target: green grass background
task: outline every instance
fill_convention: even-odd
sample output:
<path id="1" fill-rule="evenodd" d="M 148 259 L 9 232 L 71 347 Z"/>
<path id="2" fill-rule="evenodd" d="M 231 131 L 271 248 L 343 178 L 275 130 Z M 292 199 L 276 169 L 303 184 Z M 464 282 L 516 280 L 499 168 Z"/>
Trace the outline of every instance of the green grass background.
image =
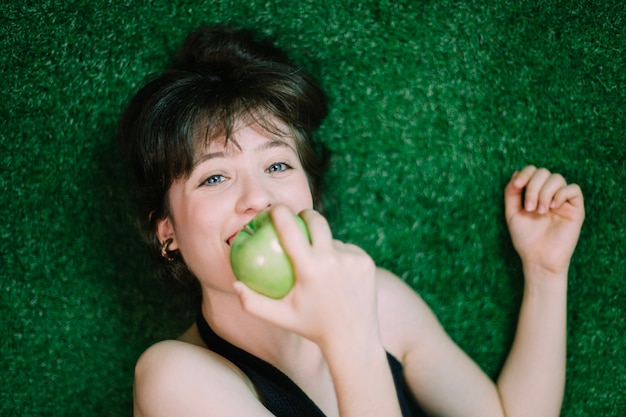
<path id="1" fill-rule="evenodd" d="M 562 416 L 621 416 L 626 412 L 625 211 L 626 67 L 626 6 L 622 0 L 591 1 L 391 0 L 353 2 L 300 0 L 296 1 L 17 1 L 0 4 L 0 138 L 1 154 L 0 257 L 2 272 L 0 291 L 0 416 L 131 416 L 133 366 L 139 354 L 154 341 L 176 336 L 191 320 L 182 303 L 152 279 L 144 246 L 134 229 L 127 173 L 115 145 L 115 126 L 122 107 L 147 74 L 160 70 L 189 31 L 205 23 L 228 23 L 270 34 L 302 65 L 319 78 L 330 96 L 331 113 L 318 135 L 335 154 L 328 180 L 329 218 L 337 237 L 361 245 L 382 265 L 405 279 L 427 300 L 452 337 L 492 376 L 497 376 L 512 338 L 521 292 L 521 268 L 510 244 L 503 218 L 502 189 L 513 170 L 529 163 L 550 167 L 583 186 L 588 215 L 572 265 L 569 296 L 568 377 Z"/>

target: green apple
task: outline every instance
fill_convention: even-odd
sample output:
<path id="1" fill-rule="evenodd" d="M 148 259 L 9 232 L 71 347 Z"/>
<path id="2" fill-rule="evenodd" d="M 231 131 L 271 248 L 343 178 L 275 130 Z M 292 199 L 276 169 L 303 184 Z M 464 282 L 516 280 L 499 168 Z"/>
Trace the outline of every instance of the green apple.
<path id="1" fill-rule="evenodd" d="M 232 244 L 230 256 L 231 265 L 236 278 L 254 290 L 269 297 L 277 299 L 284 297 L 291 289 L 295 282 L 294 270 L 291 261 L 284 250 L 272 221 L 269 211 L 265 211 L 254 217 L 236 236 Z M 294 215 L 295 219 L 303 233 L 311 241 L 305 222 L 300 216 Z"/>

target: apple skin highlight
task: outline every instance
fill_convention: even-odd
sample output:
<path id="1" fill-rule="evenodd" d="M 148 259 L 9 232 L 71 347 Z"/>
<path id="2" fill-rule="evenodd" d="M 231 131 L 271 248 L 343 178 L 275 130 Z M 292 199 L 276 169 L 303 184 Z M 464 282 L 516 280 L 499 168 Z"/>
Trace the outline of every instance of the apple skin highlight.
<path id="1" fill-rule="evenodd" d="M 232 244 L 230 256 L 231 265 L 236 278 L 255 291 L 272 298 L 279 299 L 287 295 L 295 283 L 295 277 L 293 265 L 284 250 L 272 221 L 269 210 L 257 215 L 238 233 Z M 300 216 L 294 215 L 295 220 L 306 237 L 310 240 L 309 232 L 304 221 Z"/>

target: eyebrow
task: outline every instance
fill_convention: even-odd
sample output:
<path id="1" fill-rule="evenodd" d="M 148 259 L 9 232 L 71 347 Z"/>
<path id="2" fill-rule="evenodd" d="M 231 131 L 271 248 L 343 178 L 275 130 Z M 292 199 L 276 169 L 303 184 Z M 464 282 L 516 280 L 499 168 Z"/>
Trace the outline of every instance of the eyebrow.
<path id="1" fill-rule="evenodd" d="M 256 151 L 264 151 L 269 149 L 278 148 L 286 148 L 291 149 L 297 156 L 297 151 L 292 145 L 285 141 L 276 139 L 266 141 L 253 150 Z M 222 151 L 208 153 L 203 155 L 195 161 L 194 166 L 198 165 L 209 160 L 219 158 L 228 158 L 228 153 Z"/>
<path id="2" fill-rule="evenodd" d="M 283 140 L 278 139 L 274 139 L 265 142 L 254 150 L 258 151 L 262 151 L 274 148 L 278 148 L 285 147 L 291 149 L 294 153 L 298 154 L 297 153 L 296 149 L 287 142 Z"/>

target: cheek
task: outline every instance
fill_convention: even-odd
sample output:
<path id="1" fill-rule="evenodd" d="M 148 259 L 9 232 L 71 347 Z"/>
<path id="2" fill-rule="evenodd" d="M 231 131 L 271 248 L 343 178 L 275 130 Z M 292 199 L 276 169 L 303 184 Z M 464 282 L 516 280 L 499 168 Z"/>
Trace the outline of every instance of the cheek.
<path id="1" fill-rule="evenodd" d="M 184 231 L 181 230 L 181 236 L 180 247 L 181 253 L 188 267 L 197 278 L 203 281 L 213 274 L 223 275 L 229 266 L 227 253 L 224 246 L 225 244 L 221 239 L 221 222 L 209 215 L 204 210 L 204 217 L 196 218 L 196 221 L 188 223 Z"/>
<path id="2" fill-rule="evenodd" d="M 193 204 L 193 202 L 188 202 L 188 204 L 180 205 L 179 210 L 175 219 L 175 230 L 179 243 L 181 252 L 186 259 L 190 259 L 197 256 L 196 253 L 203 251 L 213 251 L 218 248 L 219 238 L 221 231 L 221 226 L 223 223 L 216 207 L 209 211 L 203 204 Z"/>
<path id="3" fill-rule="evenodd" d="M 298 180 L 296 186 L 291 189 L 286 190 L 282 200 L 295 212 L 298 213 L 303 210 L 313 208 L 313 199 L 309 182 L 307 178 L 303 176 L 302 178 Z"/>

